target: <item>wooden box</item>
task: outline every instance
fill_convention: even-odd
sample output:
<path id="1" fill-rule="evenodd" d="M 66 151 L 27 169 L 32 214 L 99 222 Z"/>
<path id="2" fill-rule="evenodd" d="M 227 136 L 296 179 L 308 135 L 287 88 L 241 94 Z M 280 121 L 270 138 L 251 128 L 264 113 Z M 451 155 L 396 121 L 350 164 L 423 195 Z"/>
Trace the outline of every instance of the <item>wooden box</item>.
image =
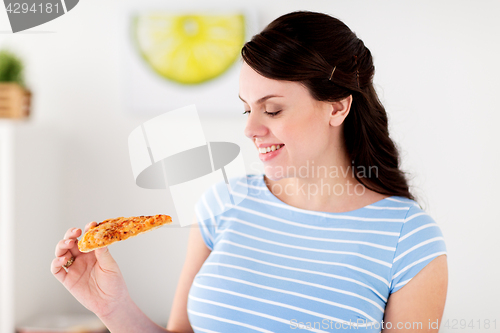
<path id="1" fill-rule="evenodd" d="M 30 92 L 19 85 L 15 83 L 0 83 L 0 118 L 24 118 L 28 117 L 30 112 L 31 96 Z"/>

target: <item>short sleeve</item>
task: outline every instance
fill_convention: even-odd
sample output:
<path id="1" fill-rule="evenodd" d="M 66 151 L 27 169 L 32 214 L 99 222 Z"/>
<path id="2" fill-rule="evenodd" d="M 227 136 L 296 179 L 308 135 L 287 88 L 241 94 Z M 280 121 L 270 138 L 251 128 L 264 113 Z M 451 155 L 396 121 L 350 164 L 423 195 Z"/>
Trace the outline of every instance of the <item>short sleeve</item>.
<path id="1" fill-rule="evenodd" d="M 197 222 L 203 239 L 205 243 L 210 250 L 213 250 L 214 242 L 217 231 L 217 226 L 219 222 L 220 216 L 226 209 L 226 206 L 230 201 L 226 183 L 221 181 L 208 188 L 198 200 L 195 206 L 195 213 Z"/>
<path id="2" fill-rule="evenodd" d="M 433 218 L 420 208 L 413 204 L 407 214 L 403 224 L 393 260 L 393 265 L 391 271 L 391 282 L 390 293 L 394 293 L 403 287 L 429 263 L 434 259 L 440 255 L 447 254 L 446 247 L 442 232 L 440 228 Z"/>

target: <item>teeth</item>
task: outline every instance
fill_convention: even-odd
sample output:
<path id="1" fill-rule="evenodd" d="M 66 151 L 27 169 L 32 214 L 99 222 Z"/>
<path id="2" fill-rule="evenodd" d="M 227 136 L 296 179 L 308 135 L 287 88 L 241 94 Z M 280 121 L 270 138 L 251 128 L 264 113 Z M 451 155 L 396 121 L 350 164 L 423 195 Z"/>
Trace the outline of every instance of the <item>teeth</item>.
<path id="1" fill-rule="evenodd" d="M 267 154 L 266 153 L 280 149 L 283 146 L 281 145 L 272 145 L 272 146 L 264 148 L 258 148 L 259 152 L 263 154 Z"/>

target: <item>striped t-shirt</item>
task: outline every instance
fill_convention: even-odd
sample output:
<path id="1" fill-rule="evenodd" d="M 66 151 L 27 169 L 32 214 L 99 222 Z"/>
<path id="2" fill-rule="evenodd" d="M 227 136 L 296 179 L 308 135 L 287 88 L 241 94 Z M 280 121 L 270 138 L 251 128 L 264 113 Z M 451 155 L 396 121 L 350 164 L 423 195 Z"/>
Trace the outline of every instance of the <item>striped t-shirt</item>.
<path id="1" fill-rule="evenodd" d="M 390 294 L 399 290 L 433 259 L 447 253 L 442 232 L 431 216 L 422 210 L 415 201 L 400 196 L 392 196 L 356 210 L 343 213 L 331 213 L 300 209 L 284 203 L 268 190 L 262 174 L 230 179 L 229 186 L 232 196 L 244 200 L 234 205 L 235 200 L 227 200 L 227 185 L 223 182 L 217 183 L 204 193 L 196 205 L 196 213 L 203 239 L 211 252 L 193 281 L 188 298 L 188 317 L 195 332 L 294 332 L 301 331 L 324 332 L 350 331 L 365 332 L 380 332 L 386 304 Z M 220 214 L 215 216 L 214 211 L 224 211 Z"/>

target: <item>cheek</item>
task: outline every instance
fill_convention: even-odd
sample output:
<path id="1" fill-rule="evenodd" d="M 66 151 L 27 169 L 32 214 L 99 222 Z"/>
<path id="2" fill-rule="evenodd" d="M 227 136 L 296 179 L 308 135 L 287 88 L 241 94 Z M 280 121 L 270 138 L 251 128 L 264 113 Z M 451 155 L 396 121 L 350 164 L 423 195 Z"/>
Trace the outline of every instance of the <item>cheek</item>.
<path id="1" fill-rule="evenodd" d="M 310 118 L 303 119 L 294 124 L 293 129 L 291 128 L 289 129 L 290 135 L 297 146 L 310 151 L 320 148 L 327 143 L 328 139 L 328 132 L 329 128 L 326 126 L 316 118 L 312 117 L 308 117 Z"/>
<path id="2" fill-rule="evenodd" d="M 318 134 L 317 128 L 302 125 L 292 129 L 288 129 L 288 134 L 284 142 L 287 146 L 288 157 L 292 160 L 288 161 L 300 165 L 304 164 L 306 160 L 312 160 L 316 159 L 319 151 L 321 142 L 321 134 Z"/>

